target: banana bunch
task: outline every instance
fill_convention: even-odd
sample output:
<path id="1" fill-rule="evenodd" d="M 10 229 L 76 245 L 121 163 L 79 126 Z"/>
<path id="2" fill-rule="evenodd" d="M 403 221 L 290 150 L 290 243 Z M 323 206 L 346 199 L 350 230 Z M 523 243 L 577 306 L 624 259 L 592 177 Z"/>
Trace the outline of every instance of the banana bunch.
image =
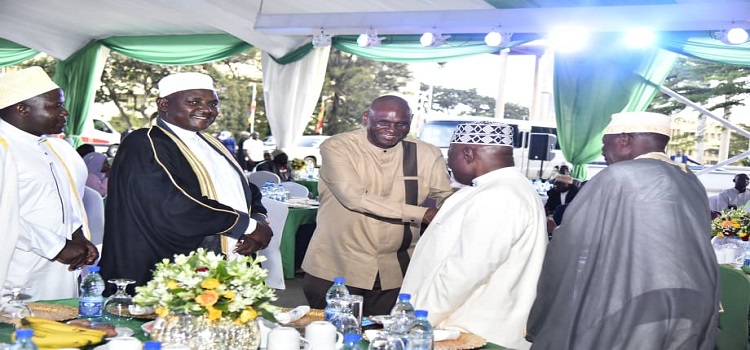
<path id="1" fill-rule="evenodd" d="M 106 333 L 98 330 L 83 328 L 62 323 L 37 317 L 26 317 L 21 320 L 22 327 L 34 329 L 34 333 L 32 340 L 40 349 L 49 348 L 79 348 L 100 343 L 104 338 Z M 15 333 L 12 340 L 15 341 Z"/>

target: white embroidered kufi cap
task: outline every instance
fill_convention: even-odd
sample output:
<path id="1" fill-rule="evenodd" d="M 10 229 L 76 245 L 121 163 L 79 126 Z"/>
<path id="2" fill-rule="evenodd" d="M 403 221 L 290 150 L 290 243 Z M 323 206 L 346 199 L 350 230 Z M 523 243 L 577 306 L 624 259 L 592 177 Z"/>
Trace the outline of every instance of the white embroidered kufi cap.
<path id="1" fill-rule="evenodd" d="M 59 89 L 59 86 L 53 82 L 42 68 L 37 66 L 33 66 L 28 68 L 0 75 L 0 109 L 7 107 L 45 93 L 55 89 Z"/>
<path id="2" fill-rule="evenodd" d="M 649 112 L 625 112 L 612 114 L 612 120 L 605 130 L 603 134 L 638 133 L 654 133 L 671 136 L 671 118 L 664 114 Z"/>
<path id="3" fill-rule="evenodd" d="M 215 91 L 212 78 L 205 74 L 194 72 L 186 72 L 184 73 L 178 73 L 169 75 L 161 79 L 158 84 L 159 92 L 159 97 L 165 97 L 180 91 L 200 89 L 213 90 Z"/>
<path id="4" fill-rule="evenodd" d="M 489 145 L 504 146 L 513 147 L 513 127 L 507 124 L 487 121 L 482 121 L 478 122 L 474 122 L 458 124 L 455 129 L 450 143 L 468 144 Z"/>

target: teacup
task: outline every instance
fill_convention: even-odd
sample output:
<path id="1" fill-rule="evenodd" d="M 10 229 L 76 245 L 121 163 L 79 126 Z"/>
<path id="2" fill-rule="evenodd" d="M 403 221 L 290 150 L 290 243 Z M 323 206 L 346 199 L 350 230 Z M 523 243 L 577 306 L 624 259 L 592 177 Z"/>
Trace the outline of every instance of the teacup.
<path id="1" fill-rule="evenodd" d="M 335 326 L 329 322 L 325 321 L 315 321 L 305 326 L 305 336 L 303 340 L 306 341 L 305 350 L 335 350 L 343 345 L 343 336 L 341 333 L 337 332 Z"/>
<path id="2" fill-rule="evenodd" d="M 291 327 L 276 327 L 269 333 L 267 343 L 267 349 L 272 350 L 300 350 L 300 340 L 301 338 L 299 332 L 295 329 Z"/>
<path id="3" fill-rule="evenodd" d="M 141 341 L 133 337 L 128 337 L 122 336 L 124 337 L 117 337 L 110 339 L 106 346 L 106 350 L 142 350 L 143 345 L 142 345 Z"/>

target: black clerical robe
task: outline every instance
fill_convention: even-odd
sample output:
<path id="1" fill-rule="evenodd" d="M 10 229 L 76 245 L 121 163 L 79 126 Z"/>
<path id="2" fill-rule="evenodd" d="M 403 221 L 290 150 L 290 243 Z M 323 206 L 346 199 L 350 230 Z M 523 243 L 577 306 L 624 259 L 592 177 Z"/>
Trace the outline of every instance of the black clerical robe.
<path id="1" fill-rule="evenodd" d="M 236 176 L 240 177 L 247 201 L 247 211 L 240 211 L 202 195 L 199 178 L 173 138 L 174 136 L 166 125 L 160 122 L 157 126 L 137 130 L 128 135 L 119 148 L 110 173 L 109 190 L 105 212 L 105 228 L 100 265 L 102 275 L 105 281 L 112 278 L 126 278 L 136 280 L 135 286 L 144 285 L 152 278 L 152 270 L 156 263 L 175 254 L 188 254 L 204 244 L 216 247 L 215 241 L 221 234 L 237 239 L 244 234 L 249 224 L 251 203 L 257 203 L 256 212 L 266 213 L 260 202 L 259 190 L 254 196 L 242 171 L 228 152 L 219 148 L 223 145 L 207 142 L 217 152 L 215 156 L 225 158 L 237 171 Z M 106 294 L 113 292 L 113 286 L 109 285 Z"/>
<path id="2" fill-rule="evenodd" d="M 556 230 L 548 247 L 537 290 L 537 297 L 529 316 L 527 339 L 533 342 L 532 349 L 659 349 L 713 349 L 718 330 L 719 281 L 716 259 L 710 243 L 710 216 L 705 189 L 694 174 L 671 163 L 667 160 L 645 159 L 618 162 L 596 175 L 579 193 L 575 201 L 568 205 L 562 225 Z"/>

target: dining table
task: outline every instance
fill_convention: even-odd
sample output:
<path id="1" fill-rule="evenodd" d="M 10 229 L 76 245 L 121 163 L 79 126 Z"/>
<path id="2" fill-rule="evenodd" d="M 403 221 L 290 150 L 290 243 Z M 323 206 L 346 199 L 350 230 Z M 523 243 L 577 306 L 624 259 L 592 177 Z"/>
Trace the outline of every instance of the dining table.
<path id="1" fill-rule="evenodd" d="M 280 250 L 282 262 L 283 273 L 284 277 L 290 279 L 295 277 L 295 272 L 297 264 L 297 257 L 298 233 L 303 226 L 316 223 L 316 219 L 318 210 L 317 206 L 311 206 L 307 207 L 290 207 L 288 215 L 284 225 L 280 246 Z"/>
<path id="2" fill-rule="evenodd" d="M 116 326 L 130 328 L 133 332 L 132 336 L 142 341 L 150 340 L 149 336 L 142 330 L 141 326 L 146 323 L 152 320 L 148 319 L 141 319 L 135 318 L 130 320 L 122 320 L 117 323 Z M 6 323 L 0 323 L 0 343 L 11 344 L 11 336 L 14 331 L 14 326 Z M 78 298 L 71 298 L 69 299 L 39 301 L 36 303 L 42 303 L 56 305 L 62 305 L 74 307 L 78 307 Z M 487 342 L 485 345 L 477 349 L 507 349 L 494 343 Z M 85 350 L 91 350 L 99 347 L 103 344 L 96 344 L 83 348 Z M 367 344 L 362 347 L 367 349 Z"/>
<path id="3" fill-rule="evenodd" d="M 295 182 L 306 187 L 310 192 L 311 198 L 315 199 L 319 196 L 318 185 L 318 180 L 316 179 L 306 179 L 302 178 L 304 179 L 300 179 L 292 180 Z"/>

